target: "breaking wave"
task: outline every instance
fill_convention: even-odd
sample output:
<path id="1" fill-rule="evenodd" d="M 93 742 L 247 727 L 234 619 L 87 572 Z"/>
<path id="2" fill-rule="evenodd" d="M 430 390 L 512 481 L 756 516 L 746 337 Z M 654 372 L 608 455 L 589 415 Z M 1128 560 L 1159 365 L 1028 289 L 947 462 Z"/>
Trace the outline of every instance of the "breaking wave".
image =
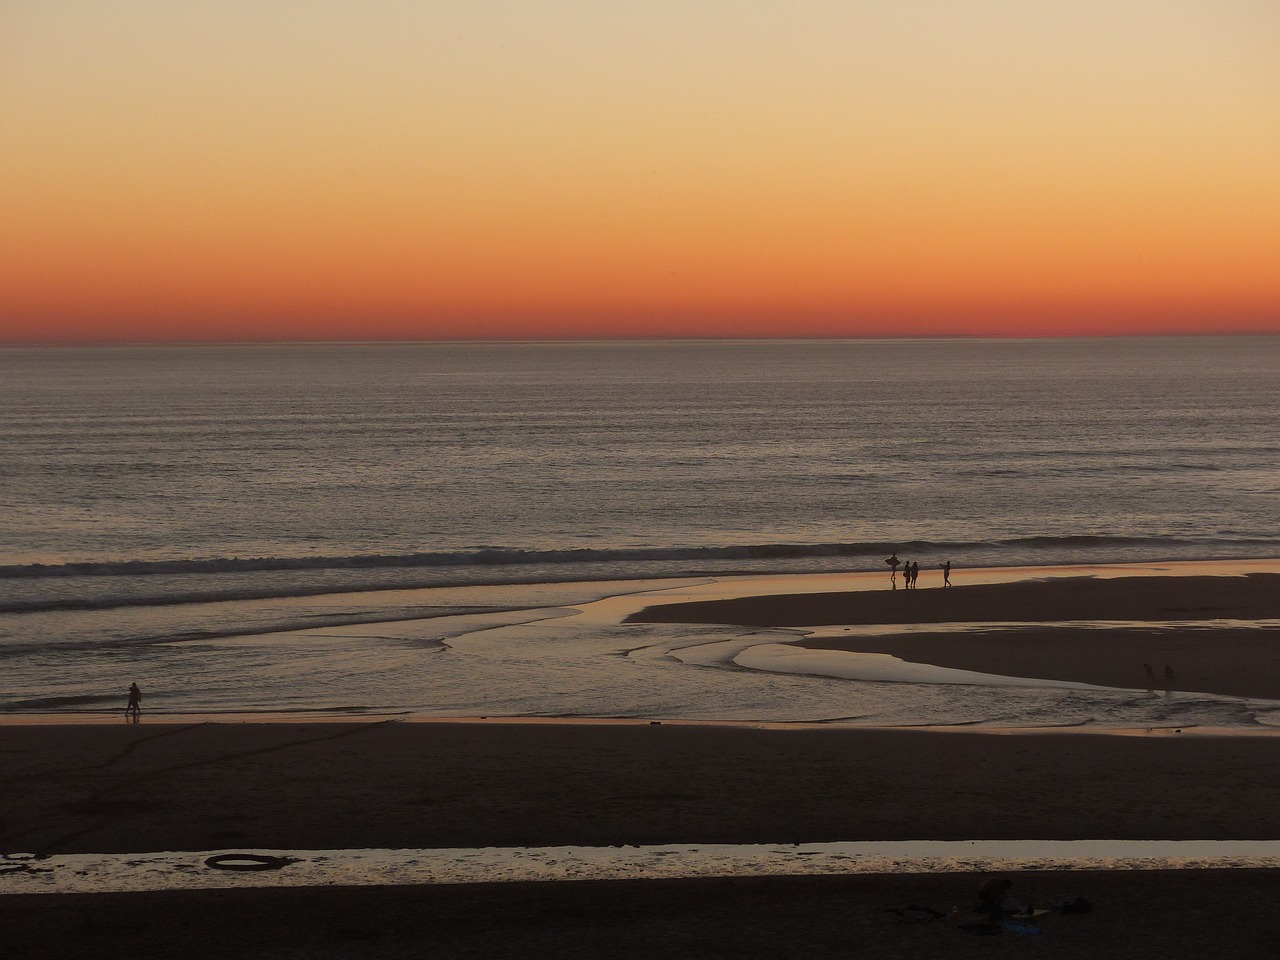
<path id="1" fill-rule="evenodd" d="M 997 549 L 1039 548 L 1176 547 L 1276 547 L 1280 539 L 1251 537 L 1208 539 L 1075 535 L 1071 536 L 1038 536 L 976 541 L 892 541 L 811 543 L 773 543 L 725 546 L 538 550 L 497 547 L 485 547 L 459 551 L 331 556 L 176 559 L 156 560 L 139 559 L 55 564 L 22 564 L 0 565 L 0 578 L 98 577 L 395 568 L 484 567 L 660 561 L 712 561 L 835 557 L 864 558 L 877 557 L 894 550 L 925 554 Z"/>

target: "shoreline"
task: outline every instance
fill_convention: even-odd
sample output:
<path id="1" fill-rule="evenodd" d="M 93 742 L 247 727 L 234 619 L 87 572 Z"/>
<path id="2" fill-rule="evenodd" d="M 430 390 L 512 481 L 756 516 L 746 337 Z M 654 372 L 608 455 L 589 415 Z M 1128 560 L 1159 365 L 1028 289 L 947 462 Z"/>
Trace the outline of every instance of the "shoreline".
<path id="1" fill-rule="evenodd" d="M 1280 559 L 968 568 L 954 571 L 955 588 L 923 587 L 918 591 L 888 590 L 883 572 L 748 575 L 723 578 L 627 581 L 627 590 L 576 605 L 565 621 L 616 631 L 627 624 L 733 624 L 778 629 L 778 639 L 797 651 L 885 654 L 906 662 L 1016 679 L 1081 683 L 1120 690 L 1164 690 L 1162 671 L 1167 663 L 1176 672 L 1173 690 L 1280 701 L 1280 644 L 1267 638 L 1280 635 Z M 274 709 L 267 703 L 250 711 L 171 709 L 147 717 L 166 722 L 339 722 L 391 718 L 415 722 L 443 720 L 496 720 L 478 700 L 451 717 L 425 711 L 416 700 L 371 711 Z M 0 710 L 0 725 L 111 723 L 121 713 L 115 706 L 86 710 Z M 1185 656 L 1191 643 L 1213 630 L 1214 657 Z M 509 719 L 548 722 L 580 719 L 559 713 L 507 714 Z M 1243 611 L 1244 621 L 1222 619 L 1239 613 L 1241 599 L 1260 598 L 1266 608 Z M 1225 586 L 1231 595 L 1227 603 L 1186 598 L 1183 594 L 1211 595 Z M 677 722 L 659 711 L 649 715 L 634 711 L 627 716 Z M 1152 663 L 1155 678 L 1143 677 L 1142 664 Z M 859 680 L 857 672 L 833 675 Z M 290 627 L 285 636 L 308 632 Z M 1100 589 L 1113 595 L 1089 598 Z"/>

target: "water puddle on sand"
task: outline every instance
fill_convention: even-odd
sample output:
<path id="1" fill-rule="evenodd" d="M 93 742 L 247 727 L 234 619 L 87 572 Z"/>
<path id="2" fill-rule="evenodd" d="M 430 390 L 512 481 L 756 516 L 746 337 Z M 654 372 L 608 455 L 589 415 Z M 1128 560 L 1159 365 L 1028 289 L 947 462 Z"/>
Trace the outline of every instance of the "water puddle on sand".
<path id="1" fill-rule="evenodd" d="M 0 894 L 104 892 L 273 886 L 396 885 L 627 879 L 652 879 L 896 873 L 982 872 L 1029 870 L 1110 870 L 1280 868 L 1280 841 L 1125 841 L 1103 840 L 1051 841 L 970 840 L 819 843 L 807 844 L 680 844 L 647 846 L 293 851 L 259 850 L 41 856 L 20 853 L 0 854 Z"/>

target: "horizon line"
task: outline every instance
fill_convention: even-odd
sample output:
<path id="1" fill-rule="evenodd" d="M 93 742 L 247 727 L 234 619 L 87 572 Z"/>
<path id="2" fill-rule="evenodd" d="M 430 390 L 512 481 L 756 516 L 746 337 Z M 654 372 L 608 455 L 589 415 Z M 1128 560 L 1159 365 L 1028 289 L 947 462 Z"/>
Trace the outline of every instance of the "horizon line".
<path id="1" fill-rule="evenodd" d="M 1280 337 L 1280 331 L 1230 330 L 1226 331 L 1186 331 L 1059 334 L 1052 335 L 1014 334 L 999 335 L 966 333 L 944 334 L 840 336 L 753 336 L 665 335 L 614 337 L 595 336 L 569 337 L 375 338 L 279 339 L 147 338 L 114 338 L 75 340 L 0 340 L 0 350 L 165 347 L 296 346 L 460 345 L 467 344 L 502 345 L 640 344 L 645 343 L 729 343 L 951 342 L 1112 340 L 1207 339 Z"/>

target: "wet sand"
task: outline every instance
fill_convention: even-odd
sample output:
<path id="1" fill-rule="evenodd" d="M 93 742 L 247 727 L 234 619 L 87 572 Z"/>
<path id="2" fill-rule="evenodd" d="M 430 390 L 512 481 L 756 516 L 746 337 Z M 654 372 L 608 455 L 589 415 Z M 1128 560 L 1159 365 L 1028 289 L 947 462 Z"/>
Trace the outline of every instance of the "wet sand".
<path id="1" fill-rule="evenodd" d="M 0 850 L 49 853 L 183 850 L 818 841 L 872 839 L 1280 838 L 1280 737 L 1175 734 L 991 733 L 627 723 L 384 722 L 162 724 L 145 717 L 141 724 L 0 726 Z M 1144 871 L 1016 873 L 1014 893 L 1039 900 L 1086 896 L 1095 908 L 1084 915 L 1048 915 L 1039 935 L 964 933 L 980 874 L 571 882 L 419 887 L 252 889 L 152 893 L 0 897 L 6 956 L 33 958 L 133 954 L 154 957 L 660 957 L 1037 956 L 1046 958 L 1212 956 L 1280 957 L 1280 871 Z M 1132 686 L 1144 659 L 1226 691 L 1280 697 L 1280 674 L 1269 666 L 1275 631 L 1234 625 L 1207 638 L 1187 625 L 1156 631 L 1150 621 L 1252 620 L 1280 615 L 1278 578 L 1214 578 L 1101 587 L 1094 581 L 772 598 L 653 608 L 642 616 L 654 619 L 781 625 L 1014 621 L 1027 625 L 1016 633 L 933 637 L 821 640 L 813 643 L 892 645 L 921 658 L 955 654 L 955 667 L 1030 675 Z M 886 907 L 959 905 L 964 919 L 902 925 Z M 1043 623 L 1064 620 L 1133 620 L 1103 641 Z"/>
<path id="2" fill-rule="evenodd" d="M 651 606 L 629 618 L 632 622 L 721 623 L 761 627 L 795 627 L 954 624 L 967 626 L 931 633 L 888 632 L 874 636 L 822 636 L 801 641 L 805 647 L 891 654 L 905 660 L 1000 675 L 1077 682 L 1132 689 L 1148 688 L 1144 664 L 1153 665 L 1155 690 L 1165 690 L 1164 667 L 1173 669 L 1173 689 L 1236 696 L 1280 700 L 1280 628 L 1252 622 L 1280 619 L 1280 575 L 1255 573 L 1245 576 L 1139 576 L 1110 579 L 1076 578 L 926 588 L 752 597 Z M 968 626 L 994 623 L 1015 627 L 986 630 Z"/>

